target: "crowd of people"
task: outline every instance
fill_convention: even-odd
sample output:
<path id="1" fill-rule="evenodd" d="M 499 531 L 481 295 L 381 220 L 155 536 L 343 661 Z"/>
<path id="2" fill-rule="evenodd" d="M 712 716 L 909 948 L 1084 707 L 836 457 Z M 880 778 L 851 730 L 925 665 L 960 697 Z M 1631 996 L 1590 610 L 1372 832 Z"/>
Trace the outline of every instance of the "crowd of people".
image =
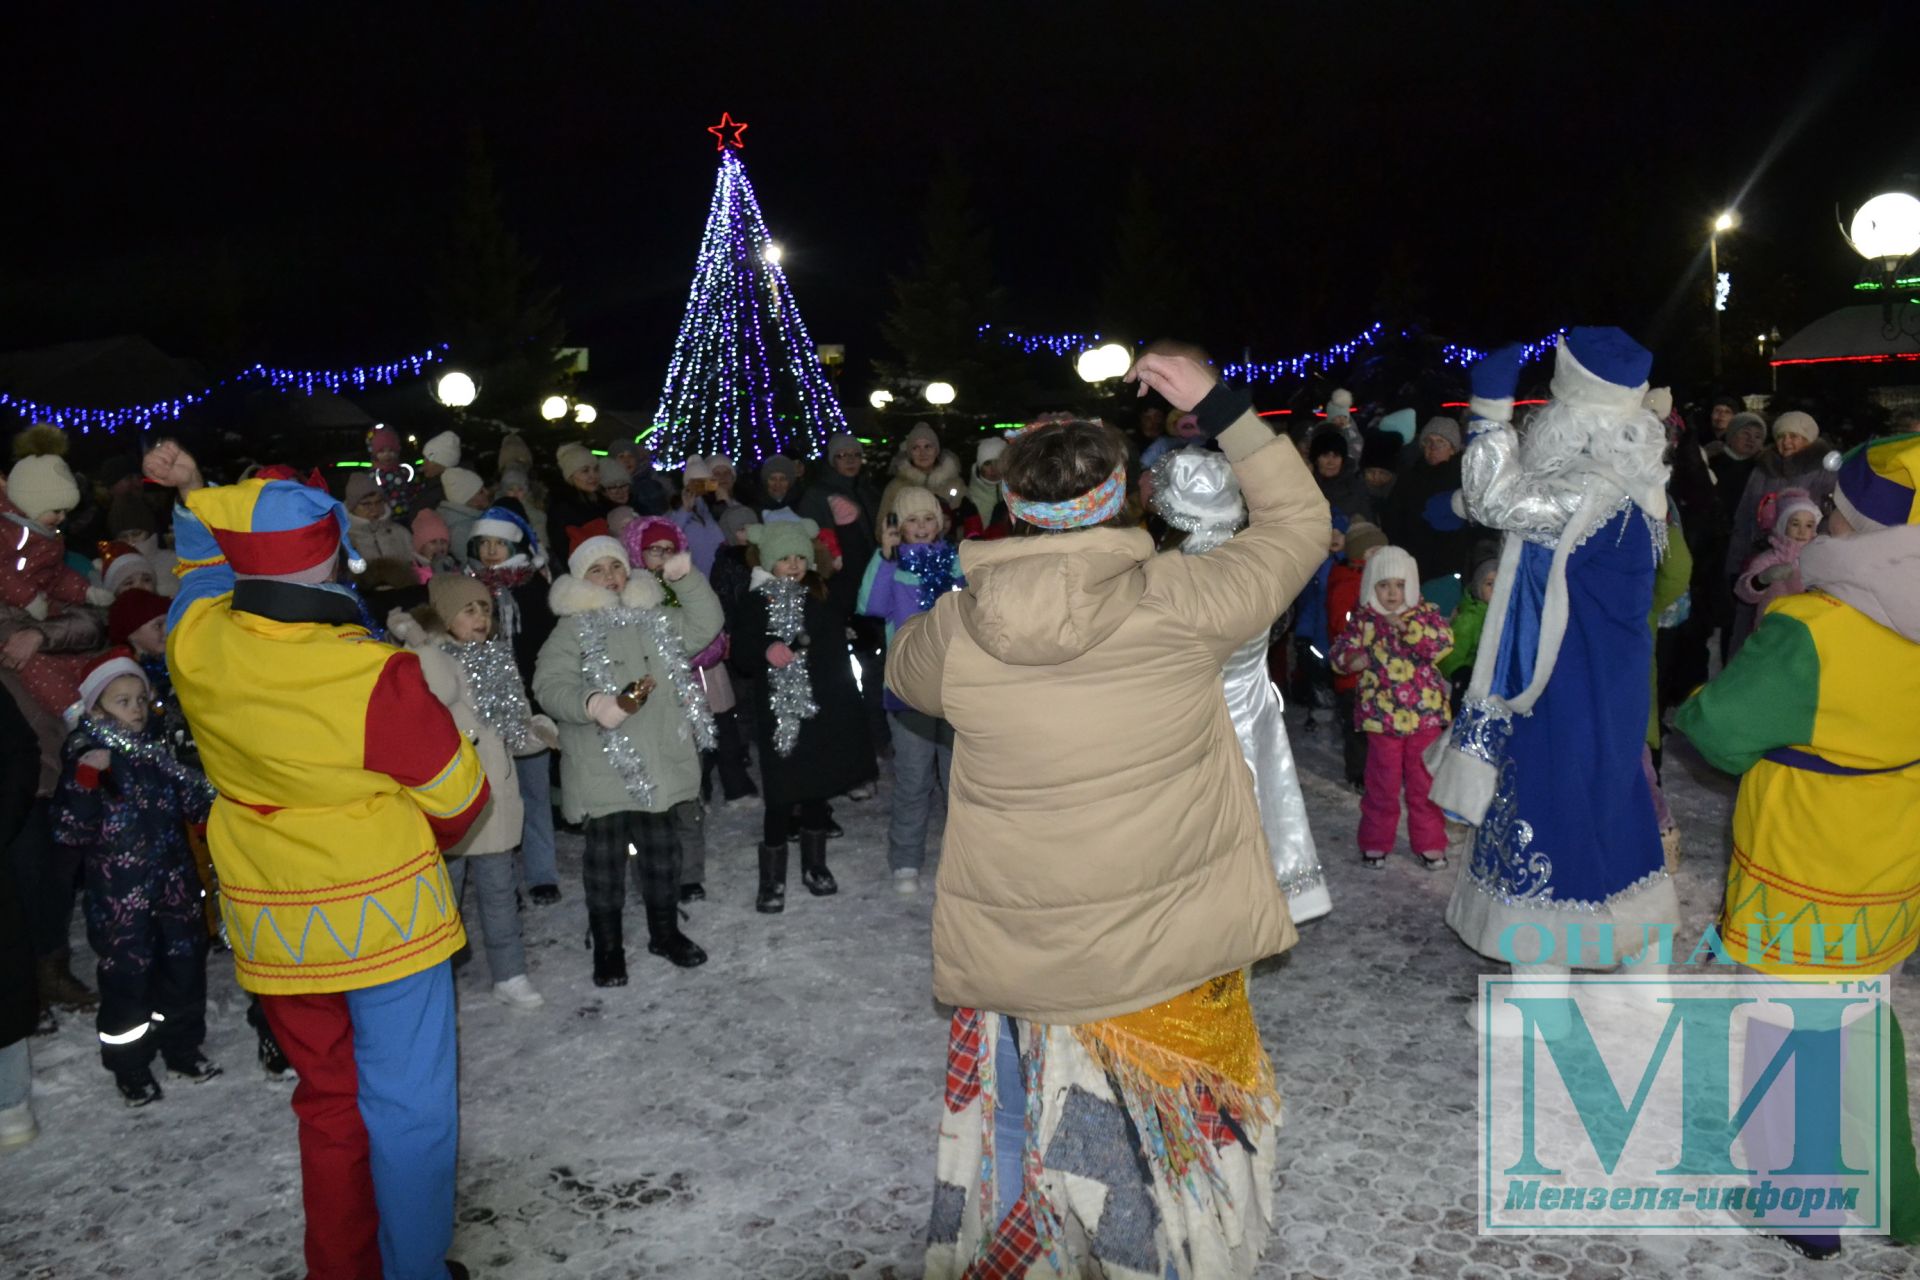
<path id="1" fill-rule="evenodd" d="M 1316 415 L 1264 417 L 1190 352 L 1149 352 L 1128 377 L 1152 393 L 1127 431 L 1062 415 L 958 453 L 923 422 L 876 468 L 855 436 L 833 435 L 820 459 L 690 457 L 668 472 L 632 439 L 540 449 L 509 433 L 485 457 L 450 429 L 405 461 L 398 432 L 380 426 L 342 484 L 273 464 L 212 478 L 176 443 L 74 475 L 55 427 L 21 433 L 0 510 L 13 547 L 0 568 L 0 716 L 39 753 L 9 760 L 0 901 L 0 1144 L 32 1138 L 26 1041 L 66 1011 L 91 1011 L 104 1066 L 128 1107 L 164 1099 L 157 1072 L 204 1082 L 222 1071 L 204 1052 L 208 954 L 231 953 L 266 1070 L 297 1075 L 310 1274 L 421 1277 L 449 1272 L 456 1100 L 451 972 L 477 923 L 493 996 L 514 1010 L 542 1004 L 521 943 L 521 912 L 562 901 L 555 826 L 581 832 L 590 982 L 624 987 L 629 866 L 654 958 L 694 969 L 711 806 L 759 806 L 757 912 L 784 912 L 792 846 L 808 897 L 832 897 L 836 801 L 870 799 L 889 761 L 888 879 L 901 894 L 920 893 L 935 812 L 947 812 L 934 913 L 935 994 L 955 1007 L 929 1267 L 944 1276 L 989 1259 L 1007 1275 L 1095 1260 L 1111 1275 L 1247 1274 L 1265 1243 L 1278 1091 L 1246 1002 L 1245 966 L 1294 945 L 1299 925 L 1334 910 L 1295 772 L 1278 690 L 1341 740 L 1347 781 L 1363 796 L 1350 856 L 1379 868 L 1405 832 L 1422 866 L 1458 871 L 1446 920 L 1469 947 L 1550 979 L 1579 965 L 1496 947 L 1517 921 L 1564 939 L 1569 919 L 1674 922 L 1678 830 L 1660 795 L 1663 735 L 1677 724 L 1712 763 L 1743 775 L 1724 931 L 1738 937 L 1784 903 L 1861 907 L 1876 945 L 1846 973 L 1888 972 L 1915 947 L 1920 868 L 1894 835 L 1920 821 L 1914 723 L 1884 686 L 1915 665 L 1915 421 L 1845 454 L 1798 408 L 1767 418 L 1728 398 L 1690 418 L 1648 380 L 1652 357 L 1619 330 L 1575 330 L 1558 350 L 1548 399 L 1516 423 L 1520 352 L 1483 360 L 1458 418 L 1333 389 Z M 1072 1091 L 1125 1118 L 1134 1146 L 1072 1179 L 1046 1165 L 1050 1142 L 1112 1143 Z M 1144 1177 L 1157 1225 L 1124 1256 L 1100 1228 L 1113 1189 Z M 1920 1234 L 1911 1142 L 1895 1135 L 1895 1236 Z M 1753 967 L 1807 977 L 1840 972 L 1830 956 L 1789 947 Z M 69 936 L 77 900 L 96 964 L 94 989 L 73 972 Z M 1075 852 L 1073 876 L 1035 866 L 1035 849 Z M 1800 1235 L 1803 1253 L 1838 1249 L 1837 1237 Z"/>

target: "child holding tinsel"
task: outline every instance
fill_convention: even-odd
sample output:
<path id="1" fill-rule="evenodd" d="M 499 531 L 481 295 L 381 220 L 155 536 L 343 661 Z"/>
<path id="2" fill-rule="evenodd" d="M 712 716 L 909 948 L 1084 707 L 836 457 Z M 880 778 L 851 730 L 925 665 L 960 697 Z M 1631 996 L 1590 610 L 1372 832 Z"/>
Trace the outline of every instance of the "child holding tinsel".
<path id="1" fill-rule="evenodd" d="M 1449 688 L 1435 664 L 1452 648 L 1451 630 L 1436 606 L 1421 599 L 1418 569 L 1410 553 L 1389 545 L 1368 555 L 1359 605 L 1329 654 L 1335 670 L 1359 674 L 1356 726 L 1368 736 L 1368 752 L 1359 841 L 1366 864 L 1379 870 L 1392 849 L 1399 824 L 1401 793 L 1405 792 L 1408 832 L 1414 850 L 1430 871 L 1447 867 L 1445 818 L 1431 797 L 1432 778 L 1422 756 L 1449 723 Z"/>
<path id="2" fill-rule="evenodd" d="M 430 692 L 450 711 L 456 725 L 475 745 L 492 791 L 486 814 L 445 854 L 455 902 L 461 902 L 468 879 L 476 881 L 480 923 L 496 1000 L 515 1009 L 533 1009 L 545 1003 L 527 977 L 523 935 L 515 897 L 516 883 L 512 853 L 522 839 L 523 812 L 513 764 L 516 755 L 542 751 L 558 742 L 557 728 L 549 717 L 534 714 L 507 644 L 494 635 L 493 597 L 483 583 L 461 574 L 440 574 L 428 583 L 429 604 L 408 613 L 396 610 L 388 619 L 389 637 L 415 652 Z"/>
<path id="3" fill-rule="evenodd" d="M 625 548 L 611 536 L 592 535 L 577 543 L 549 598 L 559 622 L 538 656 L 533 690 L 538 703 L 560 726 L 563 812 L 586 829 L 583 879 L 597 987 L 627 983 L 622 927 L 627 865 L 635 866 L 646 911 L 650 951 L 683 968 L 705 963 L 706 953 L 679 930 L 679 844 L 671 814 L 674 805 L 697 799 L 700 750 L 714 744 L 712 716 L 686 656 L 711 644 L 723 626 L 720 604 L 685 552 L 664 563 L 661 578 L 633 573 Z M 680 607 L 664 608 L 663 582 L 674 585 Z"/>
<path id="4" fill-rule="evenodd" d="M 723 663 L 728 648 L 725 631 L 689 660 L 714 719 L 716 744 L 712 751 L 702 753 L 702 781 L 704 789 L 708 758 L 732 750 L 735 754 L 721 767 L 725 793 L 730 800 L 741 794 L 745 771 L 745 746 L 738 732 L 735 695 Z M 664 567 L 676 555 L 690 551 L 681 528 L 662 515 L 635 519 L 623 529 L 621 537 L 630 559 L 661 582 L 664 608 L 679 608 L 679 598 L 674 584 L 664 581 Z M 700 797 L 674 805 L 673 815 L 681 845 L 681 863 L 677 878 L 682 903 L 705 899 L 705 811 Z"/>
<path id="5" fill-rule="evenodd" d="M 492 598 L 496 637 L 508 645 L 523 685 L 532 680 L 538 653 L 556 624 L 548 599 L 551 583 L 547 556 L 523 511 L 503 504 L 486 509 L 472 527 L 466 552 L 468 573 L 488 588 Z M 530 899 L 541 906 L 560 901 L 552 815 L 550 756 L 546 747 L 535 739 L 526 752 L 515 751 L 517 786 L 525 815 L 521 843 L 522 863 Z"/>
<path id="6" fill-rule="evenodd" d="M 177 763 L 167 745 L 147 734 L 151 689 L 130 650 L 111 650 L 97 658 L 81 680 L 79 700 L 66 712 L 72 730 L 63 748 L 63 769 L 53 803 L 54 833 L 60 843 L 83 850 L 86 918 L 89 941 L 98 958 L 99 1004 L 96 1019 L 102 1058 L 128 1107 L 142 1107 L 163 1097 L 150 1066 L 157 1052 L 172 1074 L 202 1083 L 222 1073 L 204 1054 L 207 935 L 202 912 L 202 890 L 187 839 L 187 824 L 204 824 L 215 793 L 203 774 Z"/>
<path id="7" fill-rule="evenodd" d="M 848 617 L 845 601 L 827 590 L 825 575 L 831 572 L 831 553 L 820 544 L 817 523 L 804 519 L 746 526 L 753 571 L 750 602 L 741 610 L 740 626 L 734 637 L 732 661 L 741 672 L 758 678 L 757 732 L 765 803 L 756 911 L 773 914 L 784 910 L 789 838 L 798 830 L 803 883 L 815 897 L 837 893 L 837 885 L 826 863 L 830 799 L 875 779 L 877 767 L 846 640 Z"/>
<path id="8" fill-rule="evenodd" d="M 942 594 L 965 587 L 953 545 L 943 537 L 947 518 L 939 501 L 928 489 L 902 489 L 896 496 L 893 511 L 879 530 L 879 554 L 870 560 L 858 597 L 858 613 L 884 620 L 889 646 L 897 626 L 932 607 Z M 946 793 L 951 766 L 953 731 L 949 723 L 911 708 L 889 690 L 883 695 L 894 751 L 894 783 L 891 800 L 888 859 L 897 892 L 915 893 L 924 862 L 926 834 L 935 795 Z"/>

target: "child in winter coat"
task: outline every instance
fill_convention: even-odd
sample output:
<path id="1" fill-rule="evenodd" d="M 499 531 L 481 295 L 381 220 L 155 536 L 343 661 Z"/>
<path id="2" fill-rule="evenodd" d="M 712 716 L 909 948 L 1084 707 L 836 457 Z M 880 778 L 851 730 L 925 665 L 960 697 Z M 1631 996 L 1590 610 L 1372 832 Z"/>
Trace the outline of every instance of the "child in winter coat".
<path id="1" fill-rule="evenodd" d="M 1734 584 L 1734 596 L 1755 608 L 1755 627 L 1759 625 L 1768 603 L 1781 597 L 1798 594 L 1803 590 L 1799 569 L 1800 554 L 1816 535 L 1823 512 L 1806 489 L 1788 488 L 1761 498 L 1757 515 L 1758 525 L 1766 531 L 1762 547 L 1744 565 Z"/>
<path id="2" fill-rule="evenodd" d="M 726 799 L 757 795 L 746 775 L 745 744 L 739 733 L 734 692 L 723 663 L 727 650 L 727 636 L 723 630 L 712 642 L 688 659 L 715 721 L 715 748 L 702 752 L 703 791 L 710 757 L 726 755 L 720 767 Z M 664 608 L 679 608 L 678 592 L 664 580 L 664 566 L 675 556 L 689 550 L 685 535 L 674 522 L 660 515 L 636 519 L 621 534 L 630 560 L 661 583 Z M 674 805 L 673 815 L 682 848 L 680 892 L 682 902 L 704 900 L 705 869 L 704 808 L 700 797 Z"/>
<path id="3" fill-rule="evenodd" d="M 1361 600 L 1361 589 L 1367 557 L 1388 544 L 1383 532 L 1369 521 L 1354 521 L 1350 525 L 1327 578 L 1327 623 L 1329 636 L 1336 640 L 1346 629 Z M 1365 791 L 1369 736 L 1360 730 L 1355 708 L 1360 675 L 1330 665 L 1336 719 L 1342 736 L 1343 763 L 1346 782 L 1356 790 Z"/>
<path id="4" fill-rule="evenodd" d="M 534 715 L 507 643 L 496 637 L 492 595 L 483 583 L 461 574 L 439 574 L 428 583 L 429 604 L 410 613 L 395 610 L 387 622 L 390 637 L 417 654 L 429 690 L 450 712 L 458 729 L 474 742 L 491 789 L 489 809 L 456 845 L 445 851 L 455 902 L 462 902 L 468 879 L 476 881 L 480 923 L 496 1000 L 515 1009 L 533 1009 L 545 1002 L 528 980 L 512 853 L 521 843 L 524 820 L 514 761 L 517 755 L 540 753 L 558 741 L 557 729 L 547 716 Z"/>
<path id="5" fill-rule="evenodd" d="M 490 591 L 496 637 L 507 644 L 524 687 L 532 681 L 538 652 L 556 624 L 548 599 L 550 584 L 546 553 L 533 532 L 533 525 L 519 510 L 497 505 L 486 510 L 473 524 L 466 549 L 467 572 Z M 550 754 L 536 739 L 525 753 L 515 751 L 517 786 L 525 815 L 521 841 L 522 864 L 530 900 L 541 906 L 560 901 L 552 816 Z"/>
<path id="6" fill-rule="evenodd" d="M 1462 695 L 1471 678 L 1498 567 L 1497 559 L 1487 558 L 1478 562 L 1470 575 L 1465 591 L 1450 620 L 1453 648 L 1437 664 L 1440 673 L 1449 679 L 1455 700 Z"/>
<path id="7" fill-rule="evenodd" d="M 1431 779 L 1422 755 L 1449 722 L 1449 690 L 1435 663 L 1452 648 L 1452 632 L 1436 607 L 1420 599 L 1420 579 L 1412 555 L 1390 545 L 1368 556 L 1362 587 L 1362 603 L 1333 647 L 1331 658 L 1336 669 L 1359 674 L 1356 720 L 1369 741 L 1359 841 L 1367 865 L 1379 869 L 1393 846 L 1399 822 L 1401 791 L 1405 792 L 1411 845 L 1429 869 L 1445 869 L 1447 838 L 1442 812 L 1430 797 Z"/>
<path id="8" fill-rule="evenodd" d="M 102 1057 L 128 1107 L 144 1106 L 163 1097 L 150 1067 L 157 1052 L 174 1075 L 205 1082 L 222 1071 L 204 1055 L 207 933 L 202 912 L 202 888 L 187 841 L 187 824 L 204 824 L 215 793 L 204 776 L 177 763 L 165 745 L 146 734 L 151 690 L 130 651 L 118 650 L 101 655 L 86 673 L 67 719 L 74 727 L 63 748 L 63 772 L 52 804 L 55 839 L 83 851 L 88 939 L 97 956 L 100 999 L 96 1020 Z"/>
<path id="9" fill-rule="evenodd" d="M 459 565 L 451 553 L 451 533 L 445 520 L 431 509 L 419 511 L 414 517 L 411 528 L 413 551 L 413 571 L 420 584 L 424 585 L 437 573 L 458 571 Z"/>
<path id="10" fill-rule="evenodd" d="M 93 586 L 67 562 L 65 543 L 57 529 L 80 499 L 78 488 L 63 459 L 49 454 L 22 458 L 8 475 L 5 494 L 0 500 L 0 660 L 17 672 L 21 685 L 42 709 L 55 716 L 63 714 L 77 696 L 80 680 L 90 661 L 86 655 L 101 643 L 103 632 L 99 617 L 88 606 L 103 608 L 112 603 L 112 592 Z"/>
<path id="11" fill-rule="evenodd" d="M 611 536 L 594 535 L 581 540 L 569 558 L 569 573 L 555 581 L 550 598 L 558 623 L 538 656 L 533 692 L 539 704 L 560 726 L 563 812 L 586 828 L 583 879 L 597 987 L 626 984 L 622 922 L 627 866 L 635 866 L 646 911 L 650 952 L 684 968 L 705 963 L 706 953 L 679 930 L 681 853 L 671 809 L 699 796 L 699 751 L 714 744 L 712 717 L 688 660 L 721 634 L 720 604 L 685 552 L 664 563 L 660 579 L 632 572 L 625 548 Z M 674 585 L 680 607 L 664 608 L 663 582 Z"/>
<path id="12" fill-rule="evenodd" d="M 858 613 L 884 620 L 889 647 L 897 625 L 931 608 L 942 594 L 965 587 L 953 545 L 942 538 L 946 516 L 937 498 L 926 489 L 905 489 L 896 495 L 893 513 L 879 529 L 879 553 L 869 563 L 858 596 Z M 894 779 L 889 828 L 889 861 L 895 888 L 902 893 L 916 892 L 925 854 L 926 834 L 935 793 L 945 794 L 951 767 L 953 732 L 949 723 L 910 708 L 888 689 L 883 696 L 894 749 Z"/>
<path id="13" fill-rule="evenodd" d="M 765 803 L 756 910 L 772 914 L 784 910 L 789 837 L 798 826 L 803 883 L 815 897 L 837 893 L 837 885 L 826 863 L 830 799 L 874 780 L 877 770 L 860 691 L 855 682 L 846 639 L 848 615 L 844 596 L 826 589 L 831 557 L 818 543 L 819 528 L 811 519 L 748 526 L 745 532 L 757 561 L 751 591 L 733 638 L 732 660 L 738 670 L 758 679 L 757 732 Z"/>

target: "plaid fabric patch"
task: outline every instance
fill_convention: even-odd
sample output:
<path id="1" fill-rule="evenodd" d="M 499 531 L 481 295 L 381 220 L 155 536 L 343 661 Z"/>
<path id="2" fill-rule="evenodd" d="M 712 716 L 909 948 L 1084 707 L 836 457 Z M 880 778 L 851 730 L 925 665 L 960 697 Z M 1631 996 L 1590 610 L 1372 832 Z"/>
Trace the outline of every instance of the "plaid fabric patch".
<path id="1" fill-rule="evenodd" d="M 628 865 L 632 862 L 643 902 L 653 907 L 667 907 L 678 903 L 680 845 L 671 813 L 621 812 L 587 820 L 583 825 L 585 840 L 582 871 L 584 895 L 589 911 L 618 910 L 623 906 Z"/>
<path id="2" fill-rule="evenodd" d="M 1030 1268 L 1042 1254 L 1043 1246 L 1034 1222 L 1028 1198 L 1023 1195 L 1000 1223 L 985 1250 L 966 1270 L 962 1280 L 1024 1280 Z"/>
<path id="3" fill-rule="evenodd" d="M 986 1050 L 983 1040 L 983 1015 L 975 1009 L 956 1008 L 951 1023 L 945 1102 L 950 1113 L 957 1113 L 965 1109 L 981 1092 L 980 1063 Z"/>

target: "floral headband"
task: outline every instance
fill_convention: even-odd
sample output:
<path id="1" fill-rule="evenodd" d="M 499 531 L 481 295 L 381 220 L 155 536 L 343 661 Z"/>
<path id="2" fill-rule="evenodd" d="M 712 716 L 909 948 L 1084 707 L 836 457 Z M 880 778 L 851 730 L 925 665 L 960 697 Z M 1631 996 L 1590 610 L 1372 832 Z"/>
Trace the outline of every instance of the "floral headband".
<path id="1" fill-rule="evenodd" d="M 1053 530 L 1067 530 L 1099 524 L 1113 517 L 1123 507 L 1126 491 L 1126 462 L 1124 457 L 1105 481 L 1077 497 L 1055 502 L 1039 502 L 1022 498 L 1003 482 L 1001 487 L 1011 513 L 1019 519 L 1037 527 Z M 1063 416 L 1043 419 L 1005 434 L 1009 440 L 1016 440 L 1038 429 L 1069 419 Z"/>

